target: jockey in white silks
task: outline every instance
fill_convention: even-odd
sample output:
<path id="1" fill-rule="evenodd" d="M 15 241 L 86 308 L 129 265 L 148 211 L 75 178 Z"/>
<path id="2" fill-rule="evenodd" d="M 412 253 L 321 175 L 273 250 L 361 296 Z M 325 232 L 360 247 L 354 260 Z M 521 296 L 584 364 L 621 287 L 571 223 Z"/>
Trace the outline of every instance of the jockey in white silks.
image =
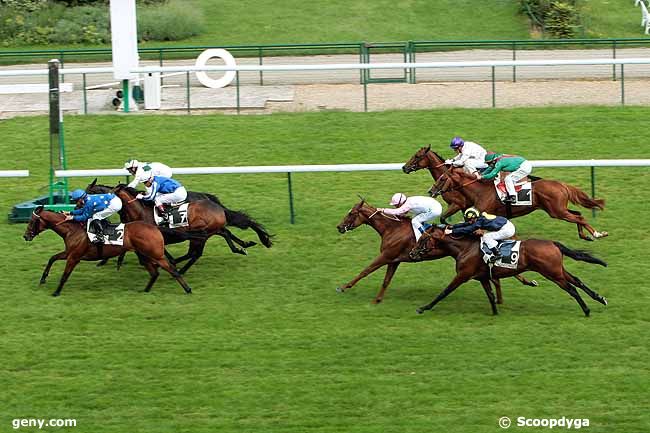
<path id="1" fill-rule="evenodd" d="M 465 141 L 460 137 L 457 136 L 452 139 L 450 147 L 458 153 L 454 158 L 445 161 L 446 164 L 450 164 L 456 167 L 463 167 L 468 174 L 473 174 L 482 169 L 486 168 L 485 157 L 487 152 L 483 147 L 476 143 L 469 141 Z"/>
<path id="2" fill-rule="evenodd" d="M 396 209 L 379 208 L 378 211 L 388 215 L 403 215 L 409 212 L 413 214 L 411 221 L 416 241 L 420 238 L 422 234 L 425 230 L 424 223 L 431 221 L 441 215 L 442 211 L 442 207 L 440 203 L 433 198 L 424 196 L 414 196 L 408 197 L 402 193 L 397 193 L 392 196 L 390 203 Z"/>
<path id="3" fill-rule="evenodd" d="M 172 169 L 167 165 L 157 162 L 140 162 L 134 159 L 126 162 L 124 167 L 134 178 L 128 185 L 128 187 L 135 188 L 141 183 L 145 182 L 151 175 L 156 176 L 170 178 L 172 177 Z"/>

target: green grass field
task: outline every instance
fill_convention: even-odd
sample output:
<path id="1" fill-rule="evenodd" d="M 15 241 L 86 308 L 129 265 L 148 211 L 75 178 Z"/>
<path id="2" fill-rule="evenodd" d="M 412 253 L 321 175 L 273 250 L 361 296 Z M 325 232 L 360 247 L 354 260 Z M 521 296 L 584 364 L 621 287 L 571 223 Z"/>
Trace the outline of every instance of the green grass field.
<path id="1" fill-rule="evenodd" d="M 632 38 L 642 38 L 644 29 L 640 26 L 641 16 L 641 10 L 639 6 L 635 7 L 633 2 L 629 2 L 625 0 L 589 0 L 581 2 L 581 8 L 585 29 L 585 37 L 601 38 L 605 37 Z"/>
<path id="2" fill-rule="evenodd" d="M 539 288 L 523 287 L 513 280 L 504 282 L 505 303 L 493 317 L 479 283 L 465 284 L 428 314 L 417 316 L 414 308 L 430 301 L 454 276 L 452 259 L 400 267 L 382 305 L 370 305 L 384 275 L 380 270 L 343 295 L 334 289 L 354 276 L 378 253 L 378 235 L 367 226 L 341 236 L 334 228 L 362 193 L 376 205 L 385 205 L 393 192 L 424 193 L 432 181 L 426 171 L 408 175 L 395 172 L 298 174 L 293 177 L 298 224 L 289 226 L 285 174 L 182 176 L 181 181 L 191 189 L 214 192 L 232 209 L 245 209 L 277 235 L 271 250 L 255 246 L 246 257 L 231 254 L 220 237 L 209 242 L 205 255 L 186 277 L 195 291 L 188 297 L 170 277 L 160 278 L 150 295 L 141 292 L 148 278 L 131 255 L 122 271 L 82 263 L 72 275 L 60 298 L 50 297 L 64 266 L 56 264 L 45 287 L 37 283 L 48 257 L 61 249 L 62 241 L 50 231 L 27 244 L 22 238 L 25 226 L 0 223 L 2 294 L 0 336 L 0 431 L 11 431 L 12 418 L 77 418 L 77 427 L 48 431 L 107 432 L 496 432 L 498 418 L 589 418 L 589 432 L 642 433 L 650 430 L 647 393 L 650 386 L 647 337 L 650 296 L 647 268 L 648 167 L 597 169 L 597 196 L 607 199 L 607 209 L 591 220 L 598 229 L 610 231 L 610 238 L 589 244 L 577 238 L 576 227 L 538 213 L 515 220 L 519 236 L 556 239 L 573 248 L 587 248 L 611 264 L 606 268 L 566 260 L 569 270 L 611 301 L 607 308 L 587 299 L 593 315 L 587 319 L 569 295 L 541 277 Z M 321 113 L 262 116 L 67 116 L 65 122 L 69 168 L 119 168 L 125 159 L 160 160 L 176 166 L 403 162 L 426 143 L 446 155 L 449 138 L 457 134 L 482 142 L 490 149 L 522 154 L 531 159 L 648 158 L 643 142 L 650 108 L 577 108 L 454 110 L 366 113 Z M 0 179 L 2 209 L 46 191 L 48 138 L 46 117 L 0 121 L 2 169 L 30 169 L 29 179 Z M 589 168 L 539 169 L 535 174 L 563 180 L 589 191 Z M 76 179 L 71 186 L 81 186 L 92 179 Z M 509 431 L 540 431 L 512 426 Z M 248 240 L 253 233 L 236 231 Z"/>

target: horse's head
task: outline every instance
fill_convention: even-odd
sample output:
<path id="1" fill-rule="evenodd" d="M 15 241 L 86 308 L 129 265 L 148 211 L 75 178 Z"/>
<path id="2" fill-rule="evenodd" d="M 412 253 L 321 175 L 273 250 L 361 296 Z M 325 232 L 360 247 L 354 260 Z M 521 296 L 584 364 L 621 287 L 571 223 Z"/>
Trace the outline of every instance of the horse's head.
<path id="1" fill-rule="evenodd" d="M 429 146 L 420 148 L 403 166 L 402 169 L 404 173 L 408 174 L 415 171 L 426 168 L 428 167 L 428 163 L 427 156 L 430 151 L 430 144 Z"/>
<path id="2" fill-rule="evenodd" d="M 85 188 L 85 192 L 89 194 L 101 194 L 110 193 L 112 189 L 112 187 L 104 185 L 98 184 L 97 183 L 97 178 L 96 178 Z"/>
<path id="3" fill-rule="evenodd" d="M 409 253 L 409 257 L 414 260 L 434 259 L 443 257 L 448 254 L 440 248 L 439 241 L 444 238 L 444 225 L 440 225 L 431 227 L 424 232 L 414 247 Z"/>
<path id="4" fill-rule="evenodd" d="M 44 207 L 45 206 L 38 206 L 33 212 L 24 234 L 23 237 L 26 241 L 31 241 L 39 234 L 48 228 L 48 223 L 40 214 Z"/>
<path id="5" fill-rule="evenodd" d="M 350 210 L 345 216 L 339 225 L 337 225 L 337 228 L 340 233 L 344 233 L 352 230 L 367 221 L 367 218 L 363 211 L 365 204 L 365 199 L 361 197 L 361 201 L 354 205 Z"/>
<path id="6" fill-rule="evenodd" d="M 440 175 L 432 186 L 428 191 L 428 194 L 432 197 L 436 197 L 441 194 L 452 191 L 456 189 L 461 180 L 461 176 L 459 173 L 460 169 L 450 168 L 444 168 L 444 173 Z"/>
<path id="7" fill-rule="evenodd" d="M 134 199 L 138 192 L 133 188 L 129 187 L 125 184 L 119 184 L 107 192 L 110 192 L 114 194 L 122 200 L 128 203 L 130 200 Z"/>

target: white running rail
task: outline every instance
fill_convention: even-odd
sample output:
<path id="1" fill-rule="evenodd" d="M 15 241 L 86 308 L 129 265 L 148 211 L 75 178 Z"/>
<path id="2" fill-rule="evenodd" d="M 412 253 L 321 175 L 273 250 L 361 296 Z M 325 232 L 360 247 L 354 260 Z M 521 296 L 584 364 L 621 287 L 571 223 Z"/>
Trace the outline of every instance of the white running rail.
<path id="1" fill-rule="evenodd" d="M 29 171 L 27 170 L 0 170 L 0 178 L 17 177 L 28 177 L 29 175 Z"/>

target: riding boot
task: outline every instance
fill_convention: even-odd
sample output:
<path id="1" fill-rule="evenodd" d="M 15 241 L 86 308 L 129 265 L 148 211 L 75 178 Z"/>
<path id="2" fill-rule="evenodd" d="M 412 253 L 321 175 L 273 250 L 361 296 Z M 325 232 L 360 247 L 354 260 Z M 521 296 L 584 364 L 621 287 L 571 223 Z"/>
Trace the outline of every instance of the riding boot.
<path id="1" fill-rule="evenodd" d="M 167 223 L 168 221 L 168 215 L 167 210 L 164 205 L 159 205 L 161 206 L 157 206 L 158 212 L 159 217 L 161 218 L 163 223 Z"/>
<path id="2" fill-rule="evenodd" d="M 499 250 L 498 246 L 490 249 L 492 255 L 489 259 L 489 262 L 493 264 L 497 262 L 498 260 L 502 258 L 502 256 Z"/>
<path id="3" fill-rule="evenodd" d="M 93 220 L 91 223 L 91 227 L 93 230 L 96 236 L 95 240 L 92 242 L 95 244 L 104 244 L 104 234 L 102 220 Z"/>

